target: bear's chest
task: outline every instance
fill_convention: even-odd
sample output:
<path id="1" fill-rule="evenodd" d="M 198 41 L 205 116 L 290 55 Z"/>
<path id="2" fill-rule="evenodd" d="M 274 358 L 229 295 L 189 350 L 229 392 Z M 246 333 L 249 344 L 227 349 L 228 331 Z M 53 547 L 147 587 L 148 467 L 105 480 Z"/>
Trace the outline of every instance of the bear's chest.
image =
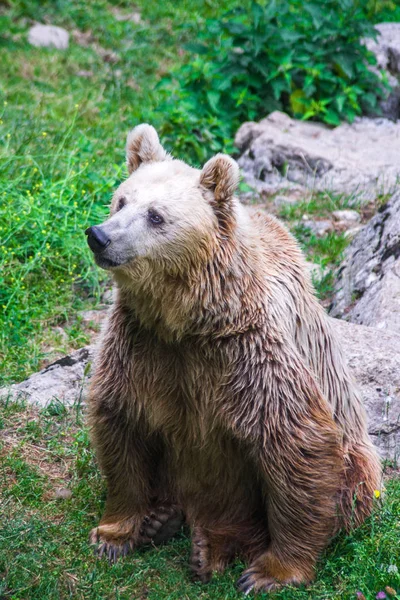
<path id="1" fill-rule="evenodd" d="M 151 430 L 162 434 L 174 446 L 203 443 L 217 425 L 218 415 L 217 407 L 226 374 L 223 362 L 206 348 L 197 347 L 193 344 L 180 344 L 179 346 L 157 343 L 148 340 L 143 342 L 136 348 L 133 366 L 133 377 L 136 397 Z"/>

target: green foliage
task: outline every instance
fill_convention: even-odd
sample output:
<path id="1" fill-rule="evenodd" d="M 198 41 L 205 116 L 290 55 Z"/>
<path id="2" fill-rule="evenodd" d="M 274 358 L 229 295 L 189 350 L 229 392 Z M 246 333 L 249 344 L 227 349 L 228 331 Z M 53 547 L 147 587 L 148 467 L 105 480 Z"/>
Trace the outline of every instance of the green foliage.
<path id="1" fill-rule="evenodd" d="M 366 8 L 366 15 L 368 19 L 376 23 L 381 22 L 396 22 L 400 21 L 400 5 L 398 0 L 368 0 Z"/>
<path id="2" fill-rule="evenodd" d="M 384 92 L 384 83 L 369 67 L 377 61 L 361 42 L 361 38 L 374 37 L 376 33 L 372 25 L 366 18 L 364 6 L 355 0 L 327 0 L 322 4 L 314 0 L 273 0 L 266 4 L 253 1 L 250 8 L 237 8 L 216 19 L 209 19 L 194 41 L 185 45 L 190 59 L 184 68 L 180 68 L 163 82 L 166 98 L 161 110 L 172 115 L 167 127 L 179 130 L 185 151 L 198 161 L 204 158 L 206 143 L 211 152 L 227 148 L 227 141 L 236 127 L 243 121 L 257 119 L 274 110 L 284 110 L 297 118 L 319 120 L 336 126 L 343 120 L 352 121 L 358 115 L 376 110 L 378 100 Z M 185 139 L 197 140 L 189 146 Z"/>

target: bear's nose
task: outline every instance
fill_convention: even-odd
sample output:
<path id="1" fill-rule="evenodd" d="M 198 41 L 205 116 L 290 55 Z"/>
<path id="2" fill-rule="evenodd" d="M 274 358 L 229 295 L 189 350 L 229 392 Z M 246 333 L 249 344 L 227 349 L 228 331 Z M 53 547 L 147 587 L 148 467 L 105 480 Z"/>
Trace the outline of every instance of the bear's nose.
<path id="1" fill-rule="evenodd" d="M 105 249 L 112 242 L 101 228 L 102 227 L 94 226 L 86 229 L 85 233 L 88 237 L 87 241 L 90 248 L 93 252 L 99 252 Z"/>

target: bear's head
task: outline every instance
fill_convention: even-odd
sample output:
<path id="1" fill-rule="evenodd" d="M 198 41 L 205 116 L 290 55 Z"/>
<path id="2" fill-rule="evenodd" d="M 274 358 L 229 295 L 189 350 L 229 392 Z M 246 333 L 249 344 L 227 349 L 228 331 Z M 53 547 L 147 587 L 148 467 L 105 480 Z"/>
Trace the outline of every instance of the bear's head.
<path id="1" fill-rule="evenodd" d="M 239 170 L 236 162 L 228 156 L 220 154 L 209 160 L 201 171 L 193 168 L 178 160 L 172 159 L 161 145 L 155 129 L 148 124 L 141 124 L 130 132 L 127 139 L 126 153 L 129 176 L 117 189 L 112 200 L 110 217 L 103 224 L 87 229 L 88 242 L 98 265 L 124 277 L 134 277 L 143 264 L 162 267 L 166 273 L 175 274 L 183 273 L 194 262 L 205 265 L 214 252 L 217 238 L 226 235 L 232 224 L 235 202 L 233 195 L 238 183 Z"/>

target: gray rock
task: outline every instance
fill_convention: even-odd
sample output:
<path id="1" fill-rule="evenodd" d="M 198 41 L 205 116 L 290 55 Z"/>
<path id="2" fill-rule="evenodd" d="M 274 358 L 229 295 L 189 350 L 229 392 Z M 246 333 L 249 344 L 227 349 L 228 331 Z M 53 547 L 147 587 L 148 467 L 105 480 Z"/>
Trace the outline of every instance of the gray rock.
<path id="1" fill-rule="evenodd" d="M 91 346 L 86 346 L 56 361 L 39 372 L 34 374 L 24 381 L 10 386 L 9 388 L 4 388 L 0 389 L 0 396 L 15 399 L 24 399 L 31 403 L 39 404 L 41 406 L 45 406 L 51 401 L 56 399 L 66 404 L 71 405 L 81 400 L 84 390 L 84 386 L 87 379 L 89 364 L 93 358 L 93 350 Z"/>
<path id="2" fill-rule="evenodd" d="M 361 392 L 368 418 L 368 429 L 372 439 L 382 457 L 394 461 L 400 457 L 400 337 L 397 333 L 386 331 L 379 331 L 374 328 L 349 323 L 335 319 L 334 325 L 350 368 Z"/>
<path id="3" fill-rule="evenodd" d="M 350 238 L 348 239 L 352 239 L 365 227 L 362 225 L 358 225 L 360 226 L 353 227 L 349 229 L 347 229 L 344 233 L 345 237 Z"/>
<path id="4" fill-rule="evenodd" d="M 370 221 L 356 236 L 346 251 L 344 261 L 337 275 L 337 281 L 331 308 L 332 316 L 344 318 L 355 323 L 373 326 L 379 329 L 389 329 L 400 334 L 400 192 L 396 192 L 392 198 Z"/>
<path id="5" fill-rule="evenodd" d="M 380 107 L 382 116 L 392 120 L 397 121 L 400 117 L 400 87 L 397 81 L 394 85 L 392 84 L 393 88 L 388 94 L 386 98 L 380 102 Z"/>
<path id="6" fill-rule="evenodd" d="M 69 44 L 69 33 L 64 29 L 60 27 L 48 25 L 36 24 L 28 31 L 28 40 L 31 45 L 38 47 L 53 47 L 62 50 L 67 49 Z"/>
<path id="7" fill-rule="evenodd" d="M 400 68 L 400 23 L 382 23 L 375 26 L 378 32 L 377 40 L 367 39 L 364 42 L 368 49 L 372 51 L 376 56 L 378 69 L 371 67 L 371 70 L 375 72 L 380 69 L 386 72 L 386 76 L 392 88 L 388 93 L 386 97 L 380 104 L 381 111 L 383 116 L 391 119 L 396 120 L 400 117 L 400 86 L 399 82 Z"/>
<path id="8" fill-rule="evenodd" d="M 302 219 L 301 224 L 309 229 L 318 237 L 322 237 L 333 230 L 333 223 L 329 220 L 316 220 L 310 219 L 305 215 Z"/>
<path id="9" fill-rule="evenodd" d="M 63 500 L 70 499 L 72 496 L 72 491 L 66 488 L 57 488 L 54 492 L 54 497 L 59 500 Z"/>
<path id="10" fill-rule="evenodd" d="M 99 327 L 103 323 L 107 317 L 108 313 L 108 307 L 105 308 L 89 310 L 79 311 L 78 314 L 81 318 L 84 324 L 91 327 L 95 326 L 95 329 Z"/>
<path id="11" fill-rule="evenodd" d="M 389 71 L 391 74 L 396 75 L 400 74 L 400 23 L 390 22 L 375 25 L 375 29 L 379 32 L 376 40 L 368 39 L 364 42 L 368 49 L 372 51 L 375 55 L 377 60 L 377 66 L 382 69 Z"/>
<path id="12" fill-rule="evenodd" d="M 351 225 L 355 224 L 360 222 L 361 218 L 360 214 L 356 210 L 345 209 L 343 210 L 337 210 L 332 212 L 332 215 L 335 220 L 339 222 L 345 222 Z"/>
<path id="13" fill-rule="evenodd" d="M 116 293 L 114 288 L 112 287 L 111 287 L 108 289 L 102 294 L 101 299 L 105 304 L 111 304 L 114 302 Z"/>
<path id="14" fill-rule="evenodd" d="M 400 174 L 400 124 L 386 119 L 358 119 L 352 124 L 345 123 L 334 129 L 329 128 L 325 125 L 295 120 L 283 113 L 275 112 L 259 122 L 247 122 L 240 127 L 235 138 L 235 143 L 241 153 L 239 161 L 246 182 L 261 193 L 275 194 L 284 188 L 300 187 L 313 190 L 322 190 L 329 189 L 335 192 L 354 196 L 363 201 L 373 200 L 379 194 L 392 192 L 396 185 Z"/>

